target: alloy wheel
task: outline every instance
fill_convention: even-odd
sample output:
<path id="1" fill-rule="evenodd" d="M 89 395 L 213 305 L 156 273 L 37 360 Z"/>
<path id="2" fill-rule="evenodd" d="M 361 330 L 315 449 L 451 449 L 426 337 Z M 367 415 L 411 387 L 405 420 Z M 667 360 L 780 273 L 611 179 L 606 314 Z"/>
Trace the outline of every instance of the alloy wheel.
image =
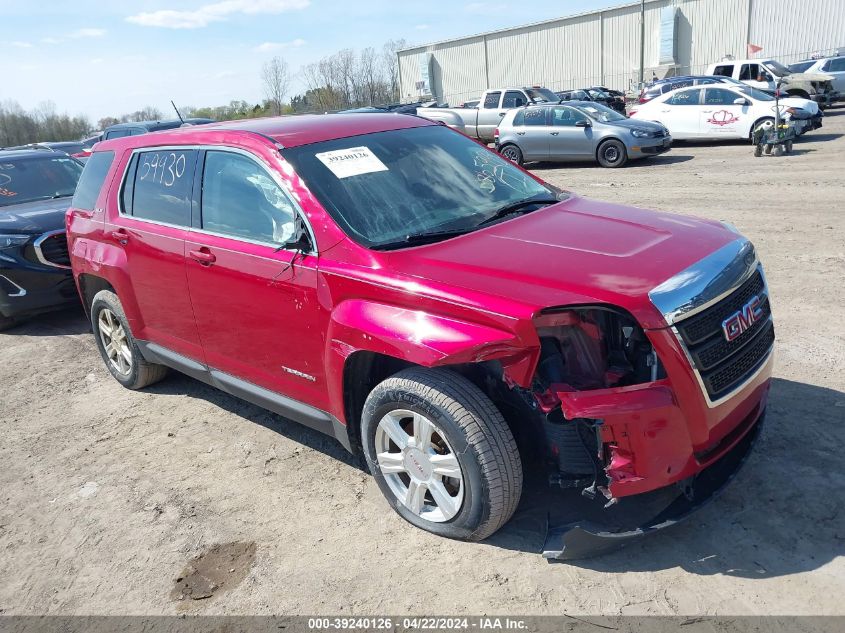
<path id="1" fill-rule="evenodd" d="M 382 417 L 378 424 L 375 437 L 376 456 L 381 471 L 388 486 L 398 500 L 409 510 L 421 518 L 434 522 L 445 522 L 455 517 L 460 510 L 464 499 L 464 484 L 463 475 L 457 456 L 447 441 L 443 432 L 426 416 L 407 410 L 400 409 L 391 411 Z"/>
<path id="2" fill-rule="evenodd" d="M 122 324 L 115 314 L 107 308 L 103 308 L 99 313 L 98 322 L 99 335 L 110 364 L 119 373 L 125 376 L 129 375 L 132 369 L 132 353 L 126 332 Z"/>

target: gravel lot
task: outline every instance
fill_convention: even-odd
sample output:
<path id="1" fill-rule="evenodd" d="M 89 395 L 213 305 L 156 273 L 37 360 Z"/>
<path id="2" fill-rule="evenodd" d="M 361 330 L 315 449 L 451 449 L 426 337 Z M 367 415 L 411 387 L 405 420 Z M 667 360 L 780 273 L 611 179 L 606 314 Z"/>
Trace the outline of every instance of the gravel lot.
<path id="1" fill-rule="evenodd" d="M 731 221 L 756 243 L 769 277 L 779 340 L 769 416 L 756 452 L 725 494 L 683 526 L 605 557 L 569 564 L 548 564 L 537 552 L 542 542 L 543 519 L 529 496 L 512 523 L 482 545 L 451 542 L 414 529 L 389 510 L 372 480 L 331 440 L 177 374 L 142 393 L 125 390 L 105 370 L 81 311 L 44 316 L 0 336 L 0 614 L 267 614 L 479 614 L 845 614 L 845 458 L 845 292 L 845 107 L 831 111 L 824 128 L 803 137 L 791 157 L 754 159 L 747 144 L 708 145 L 678 144 L 669 154 L 616 171 L 590 166 L 534 166 L 543 178 L 589 197 Z M 191 584 L 204 566 L 214 567 L 216 589 Z M 190 594 L 214 593 L 202 601 L 183 597 Z"/>

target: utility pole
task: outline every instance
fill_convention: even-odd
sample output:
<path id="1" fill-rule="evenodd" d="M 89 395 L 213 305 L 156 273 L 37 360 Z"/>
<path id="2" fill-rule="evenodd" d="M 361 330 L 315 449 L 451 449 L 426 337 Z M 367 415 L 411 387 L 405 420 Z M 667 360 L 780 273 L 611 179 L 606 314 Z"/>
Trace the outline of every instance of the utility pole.
<path id="1" fill-rule="evenodd" d="M 641 87 L 644 80 L 644 75 L 645 45 L 644 41 L 645 35 L 645 0 L 641 0 L 640 7 L 640 44 L 639 77 L 639 83 Z"/>

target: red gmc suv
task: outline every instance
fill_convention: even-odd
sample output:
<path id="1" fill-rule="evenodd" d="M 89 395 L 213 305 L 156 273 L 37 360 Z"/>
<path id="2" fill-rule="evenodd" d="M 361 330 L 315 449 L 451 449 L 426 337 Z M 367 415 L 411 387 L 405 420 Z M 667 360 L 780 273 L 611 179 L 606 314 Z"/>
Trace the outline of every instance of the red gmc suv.
<path id="1" fill-rule="evenodd" d="M 132 390 L 157 382 L 172 368 L 337 438 L 349 450 L 363 455 L 388 503 L 411 524 L 447 537 L 480 541 L 507 523 L 521 497 L 524 464 L 540 455 L 552 486 L 580 490 L 598 508 L 634 508 L 637 500 L 648 500 L 654 514 L 636 524 L 595 529 L 595 523 L 568 525 L 549 534 L 546 557 L 580 557 L 677 521 L 720 491 L 744 460 L 764 415 L 770 381 L 774 333 L 765 280 L 753 246 L 727 224 L 585 200 L 547 184 L 460 133 L 421 118 L 397 114 L 348 114 L 237 121 L 111 140 L 96 145 L 82 176 L 83 189 L 100 188 L 99 196 L 75 199 L 66 217 L 73 273 L 104 361 L 115 379 Z"/>

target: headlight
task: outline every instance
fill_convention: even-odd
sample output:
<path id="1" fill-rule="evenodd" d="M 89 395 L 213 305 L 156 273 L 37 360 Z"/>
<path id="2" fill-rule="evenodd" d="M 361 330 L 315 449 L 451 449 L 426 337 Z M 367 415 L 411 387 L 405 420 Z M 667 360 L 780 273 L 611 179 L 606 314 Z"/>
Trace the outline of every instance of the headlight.
<path id="1" fill-rule="evenodd" d="M 646 138 L 652 135 L 651 131 L 639 128 L 635 128 L 631 130 L 631 134 L 635 137 L 640 138 Z"/>
<path id="2" fill-rule="evenodd" d="M 9 247 L 22 245 L 29 241 L 31 237 L 30 235 L 13 234 L 4 234 L 0 233 L 0 249 L 9 248 Z"/>

